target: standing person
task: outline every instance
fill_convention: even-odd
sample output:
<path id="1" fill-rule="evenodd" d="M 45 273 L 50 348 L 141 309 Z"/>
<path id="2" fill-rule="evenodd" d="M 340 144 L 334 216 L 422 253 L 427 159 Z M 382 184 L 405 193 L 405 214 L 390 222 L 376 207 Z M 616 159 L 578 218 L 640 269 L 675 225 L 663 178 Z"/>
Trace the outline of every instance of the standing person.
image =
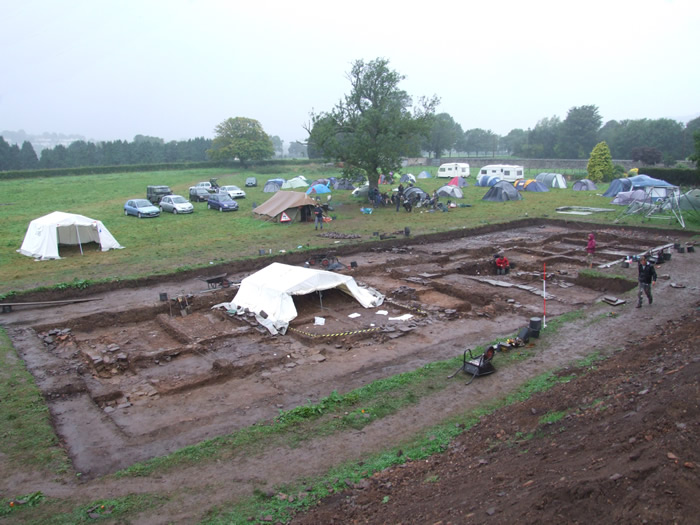
<path id="1" fill-rule="evenodd" d="M 400 207 L 401 201 L 403 200 L 404 188 L 402 184 L 399 184 L 396 197 L 396 212 L 398 212 Z"/>
<path id="2" fill-rule="evenodd" d="M 596 247 L 596 242 L 593 233 L 589 233 L 588 237 L 588 241 L 586 249 L 587 255 L 587 261 L 589 265 L 589 268 L 592 268 L 593 257 L 595 253 Z"/>
<path id="3" fill-rule="evenodd" d="M 323 228 L 323 209 L 320 204 L 321 203 L 317 203 L 314 209 L 315 221 L 315 230 L 319 230 L 319 224 L 321 231 Z"/>
<path id="4" fill-rule="evenodd" d="M 646 255 L 642 255 L 638 264 L 638 278 L 639 284 L 637 309 L 642 307 L 643 293 L 647 296 L 649 305 L 653 304 L 652 289 L 652 285 L 655 285 L 657 279 L 657 275 L 654 266 L 647 261 Z"/>

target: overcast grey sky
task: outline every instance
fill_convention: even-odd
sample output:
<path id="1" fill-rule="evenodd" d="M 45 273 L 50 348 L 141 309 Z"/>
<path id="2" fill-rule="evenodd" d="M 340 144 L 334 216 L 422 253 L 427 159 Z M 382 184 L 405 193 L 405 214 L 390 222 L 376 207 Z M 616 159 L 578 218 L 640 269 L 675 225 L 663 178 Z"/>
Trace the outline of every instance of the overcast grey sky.
<path id="1" fill-rule="evenodd" d="M 3 52 L 0 86 L 0 130 L 78 134 L 94 140 L 132 140 L 137 133 L 172 140 L 214 136 L 214 127 L 227 118 L 241 116 L 258 120 L 269 135 L 278 135 L 286 143 L 307 138 L 302 127 L 312 111 L 328 111 L 351 88 L 346 77 L 356 59 L 388 58 L 391 67 L 406 77 L 400 86 L 413 97 L 437 95 L 442 100 L 437 112 L 448 112 L 464 129 L 481 128 L 503 135 L 515 128 L 532 128 L 539 119 L 556 115 L 564 119 L 571 106 L 597 105 L 603 120 L 671 117 L 682 122 L 700 114 L 700 30 L 700 3 L 696 0 L 591 0 L 584 2 L 537 0 L 465 1 L 422 0 L 334 2 L 330 1 L 118 0 L 0 0 L 0 48 Z"/>

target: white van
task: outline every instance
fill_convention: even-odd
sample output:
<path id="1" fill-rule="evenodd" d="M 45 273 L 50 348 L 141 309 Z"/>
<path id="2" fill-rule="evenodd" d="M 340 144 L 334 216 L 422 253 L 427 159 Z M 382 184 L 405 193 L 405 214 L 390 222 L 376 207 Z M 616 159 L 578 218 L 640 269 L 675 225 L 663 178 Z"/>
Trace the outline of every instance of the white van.
<path id="1" fill-rule="evenodd" d="M 497 165 L 487 165 L 481 168 L 479 174 L 480 176 L 484 175 L 495 176 L 499 177 L 503 181 L 514 182 L 518 179 L 524 179 L 524 166 L 515 165 L 495 164 Z"/>
<path id="2" fill-rule="evenodd" d="M 470 176 L 470 167 L 468 163 L 445 163 L 440 166 L 436 176 L 439 178 L 449 178 L 451 179 L 457 176 L 466 177 Z"/>

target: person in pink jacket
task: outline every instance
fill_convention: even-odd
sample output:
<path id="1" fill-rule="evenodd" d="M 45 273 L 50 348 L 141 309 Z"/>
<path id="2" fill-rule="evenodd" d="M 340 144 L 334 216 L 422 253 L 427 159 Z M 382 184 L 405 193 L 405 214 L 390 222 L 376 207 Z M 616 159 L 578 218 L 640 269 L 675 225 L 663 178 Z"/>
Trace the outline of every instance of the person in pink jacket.
<path id="1" fill-rule="evenodd" d="M 596 242 L 593 233 L 589 233 L 588 237 L 588 241 L 586 249 L 587 255 L 587 261 L 590 269 L 592 267 L 593 257 L 595 253 L 596 247 Z"/>

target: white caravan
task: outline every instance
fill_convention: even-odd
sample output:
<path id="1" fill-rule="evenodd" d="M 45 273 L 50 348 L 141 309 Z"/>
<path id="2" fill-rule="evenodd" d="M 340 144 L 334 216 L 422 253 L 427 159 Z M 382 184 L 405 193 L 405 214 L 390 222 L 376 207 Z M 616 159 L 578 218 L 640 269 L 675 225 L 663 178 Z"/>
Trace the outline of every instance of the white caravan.
<path id="1" fill-rule="evenodd" d="M 495 176 L 499 177 L 503 181 L 514 182 L 518 179 L 524 178 L 524 166 L 514 165 L 496 164 L 494 165 L 487 165 L 481 168 L 479 174 L 480 176 L 484 175 Z"/>
<path id="2" fill-rule="evenodd" d="M 470 167 L 468 163 L 445 163 L 440 166 L 436 176 L 439 178 L 449 178 L 451 179 L 457 176 L 465 177 L 469 177 L 470 173 Z"/>

